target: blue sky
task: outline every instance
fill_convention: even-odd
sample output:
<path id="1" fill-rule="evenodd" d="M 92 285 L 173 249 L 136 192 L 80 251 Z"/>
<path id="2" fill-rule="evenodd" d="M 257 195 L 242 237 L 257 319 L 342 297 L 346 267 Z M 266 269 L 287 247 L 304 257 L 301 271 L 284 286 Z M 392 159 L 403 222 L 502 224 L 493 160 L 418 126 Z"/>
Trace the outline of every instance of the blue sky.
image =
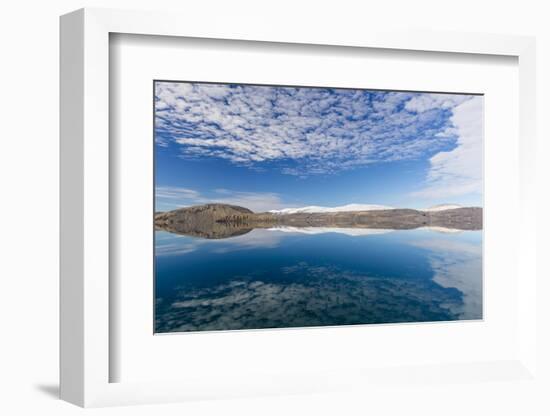
<path id="1" fill-rule="evenodd" d="M 160 211 L 210 202 L 232 203 L 258 211 L 310 205 L 335 206 L 351 203 L 378 204 L 400 207 L 421 208 L 444 203 L 482 206 L 482 174 L 483 97 L 479 96 L 317 88 L 301 88 L 174 82 L 155 82 L 156 209 Z"/>

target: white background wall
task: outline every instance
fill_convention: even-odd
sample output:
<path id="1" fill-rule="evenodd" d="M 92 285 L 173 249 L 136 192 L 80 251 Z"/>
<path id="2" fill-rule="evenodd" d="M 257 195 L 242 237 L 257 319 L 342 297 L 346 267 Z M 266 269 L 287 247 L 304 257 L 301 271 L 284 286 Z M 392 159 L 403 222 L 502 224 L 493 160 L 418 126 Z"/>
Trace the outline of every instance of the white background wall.
<path id="1" fill-rule="evenodd" d="M 0 413 L 5 414 L 53 414 L 66 415 L 80 413 L 81 409 L 57 400 L 58 334 L 58 16 L 84 6 L 188 11 L 189 19 L 203 18 L 206 24 L 211 13 L 221 13 L 230 19 L 232 14 L 267 15 L 281 23 L 281 31 L 288 24 L 302 24 L 307 31 L 308 20 L 320 19 L 326 22 L 328 30 L 336 30 L 343 25 L 390 24 L 433 29 L 535 35 L 538 42 L 539 166 L 540 214 L 545 213 L 548 200 L 548 157 L 550 132 L 547 122 L 550 112 L 550 38 L 549 11 L 545 10 L 546 1 L 464 0 L 452 2 L 439 0 L 335 1 L 236 1 L 102 0 L 75 1 L 63 0 L 4 1 L 0 9 L 0 79 L 2 83 L 0 105 L 0 176 L 2 196 L 0 203 L 0 317 L 1 321 L 0 362 Z M 390 387 L 374 397 L 366 393 L 361 397 L 343 392 L 320 396 L 283 397 L 93 410 L 100 415 L 148 414 L 152 413 L 207 415 L 231 414 L 248 415 L 315 414 L 438 414 L 455 415 L 474 414 L 527 415 L 550 414 L 548 395 L 550 384 L 536 389 L 529 382 L 519 386 L 503 383 L 476 386 L 459 384 L 412 388 Z M 550 349 L 549 312 L 544 293 L 550 293 L 550 283 L 543 281 L 539 287 L 541 312 L 545 318 L 540 324 L 542 341 L 541 366 L 550 375 L 547 356 Z M 539 223 L 540 253 L 544 255 L 543 244 L 548 248 L 548 220 L 541 218 Z M 549 267 L 540 258 L 541 276 L 550 277 Z"/>

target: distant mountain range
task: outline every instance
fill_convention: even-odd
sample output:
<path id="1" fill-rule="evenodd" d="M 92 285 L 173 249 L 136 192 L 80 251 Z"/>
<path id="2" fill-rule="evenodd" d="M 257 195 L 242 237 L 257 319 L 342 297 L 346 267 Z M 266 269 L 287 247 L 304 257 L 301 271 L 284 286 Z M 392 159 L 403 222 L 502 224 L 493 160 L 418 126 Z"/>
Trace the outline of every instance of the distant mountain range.
<path id="1" fill-rule="evenodd" d="M 335 207 L 312 206 L 308 206 L 297 208 L 287 208 L 279 210 L 271 210 L 268 212 L 275 214 L 284 214 L 307 213 L 318 213 L 341 212 L 371 211 L 390 210 L 397 209 L 393 207 L 383 205 L 363 204 L 349 204 Z M 418 209 L 421 211 L 431 212 L 462 208 L 462 206 L 457 204 L 442 204 L 424 209 Z"/>
<path id="2" fill-rule="evenodd" d="M 482 207 L 463 207 L 456 205 L 441 205 L 423 210 L 409 209 L 399 209 L 378 205 L 367 205 L 351 204 L 332 208 L 313 206 L 280 210 L 261 213 L 256 213 L 244 207 L 215 203 L 182 208 L 166 212 L 155 213 L 155 225 L 156 229 L 182 234 L 207 238 L 224 238 L 246 233 L 255 228 L 277 229 L 287 231 L 299 228 L 308 233 L 335 228 L 346 229 L 346 234 L 365 235 L 370 230 L 393 230 L 429 227 L 433 229 L 462 230 L 478 230 L 482 228 Z M 358 230 L 354 234 L 351 229 Z"/>
<path id="3" fill-rule="evenodd" d="M 393 209 L 392 207 L 381 205 L 359 204 L 348 204 L 343 206 L 331 207 L 313 206 L 309 206 L 298 208 L 287 208 L 279 210 L 271 210 L 268 212 L 275 214 L 284 214 L 307 213 L 317 213 L 340 212 L 352 212 L 361 211 L 382 210 Z"/>

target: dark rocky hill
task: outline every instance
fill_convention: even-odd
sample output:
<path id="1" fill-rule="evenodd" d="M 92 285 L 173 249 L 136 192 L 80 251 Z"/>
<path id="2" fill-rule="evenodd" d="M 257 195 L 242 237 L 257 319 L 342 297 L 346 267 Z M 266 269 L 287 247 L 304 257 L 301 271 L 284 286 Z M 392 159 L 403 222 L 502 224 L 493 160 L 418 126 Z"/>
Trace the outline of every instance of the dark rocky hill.
<path id="1" fill-rule="evenodd" d="M 238 206 L 226 204 L 207 204 L 205 205 L 195 206 L 177 209 L 172 211 L 157 213 L 155 215 L 155 228 L 172 232 L 206 238 L 224 238 L 243 234 L 250 231 L 253 227 L 247 227 L 246 225 L 254 214 L 251 210 Z"/>

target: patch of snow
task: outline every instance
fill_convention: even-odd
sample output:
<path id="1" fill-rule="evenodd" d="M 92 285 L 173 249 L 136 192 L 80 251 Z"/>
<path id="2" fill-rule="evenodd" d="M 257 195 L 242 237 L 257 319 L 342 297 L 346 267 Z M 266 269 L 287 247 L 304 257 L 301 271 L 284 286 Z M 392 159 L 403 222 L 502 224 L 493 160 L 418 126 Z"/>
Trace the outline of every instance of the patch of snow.
<path id="1" fill-rule="evenodd" d="M 309 206 L 298 208 L 287 208 L 279 210 L 270 210 L 269 213 L 280 214 L 310 213 L 322 213 L 345 212 L 361 211 L 382 210 L 386 210 L 393 209 L 393 207 L 380 205 L 366 204 L 348 204 L 343 206 L 331 207 L 313 206 Z"/>

